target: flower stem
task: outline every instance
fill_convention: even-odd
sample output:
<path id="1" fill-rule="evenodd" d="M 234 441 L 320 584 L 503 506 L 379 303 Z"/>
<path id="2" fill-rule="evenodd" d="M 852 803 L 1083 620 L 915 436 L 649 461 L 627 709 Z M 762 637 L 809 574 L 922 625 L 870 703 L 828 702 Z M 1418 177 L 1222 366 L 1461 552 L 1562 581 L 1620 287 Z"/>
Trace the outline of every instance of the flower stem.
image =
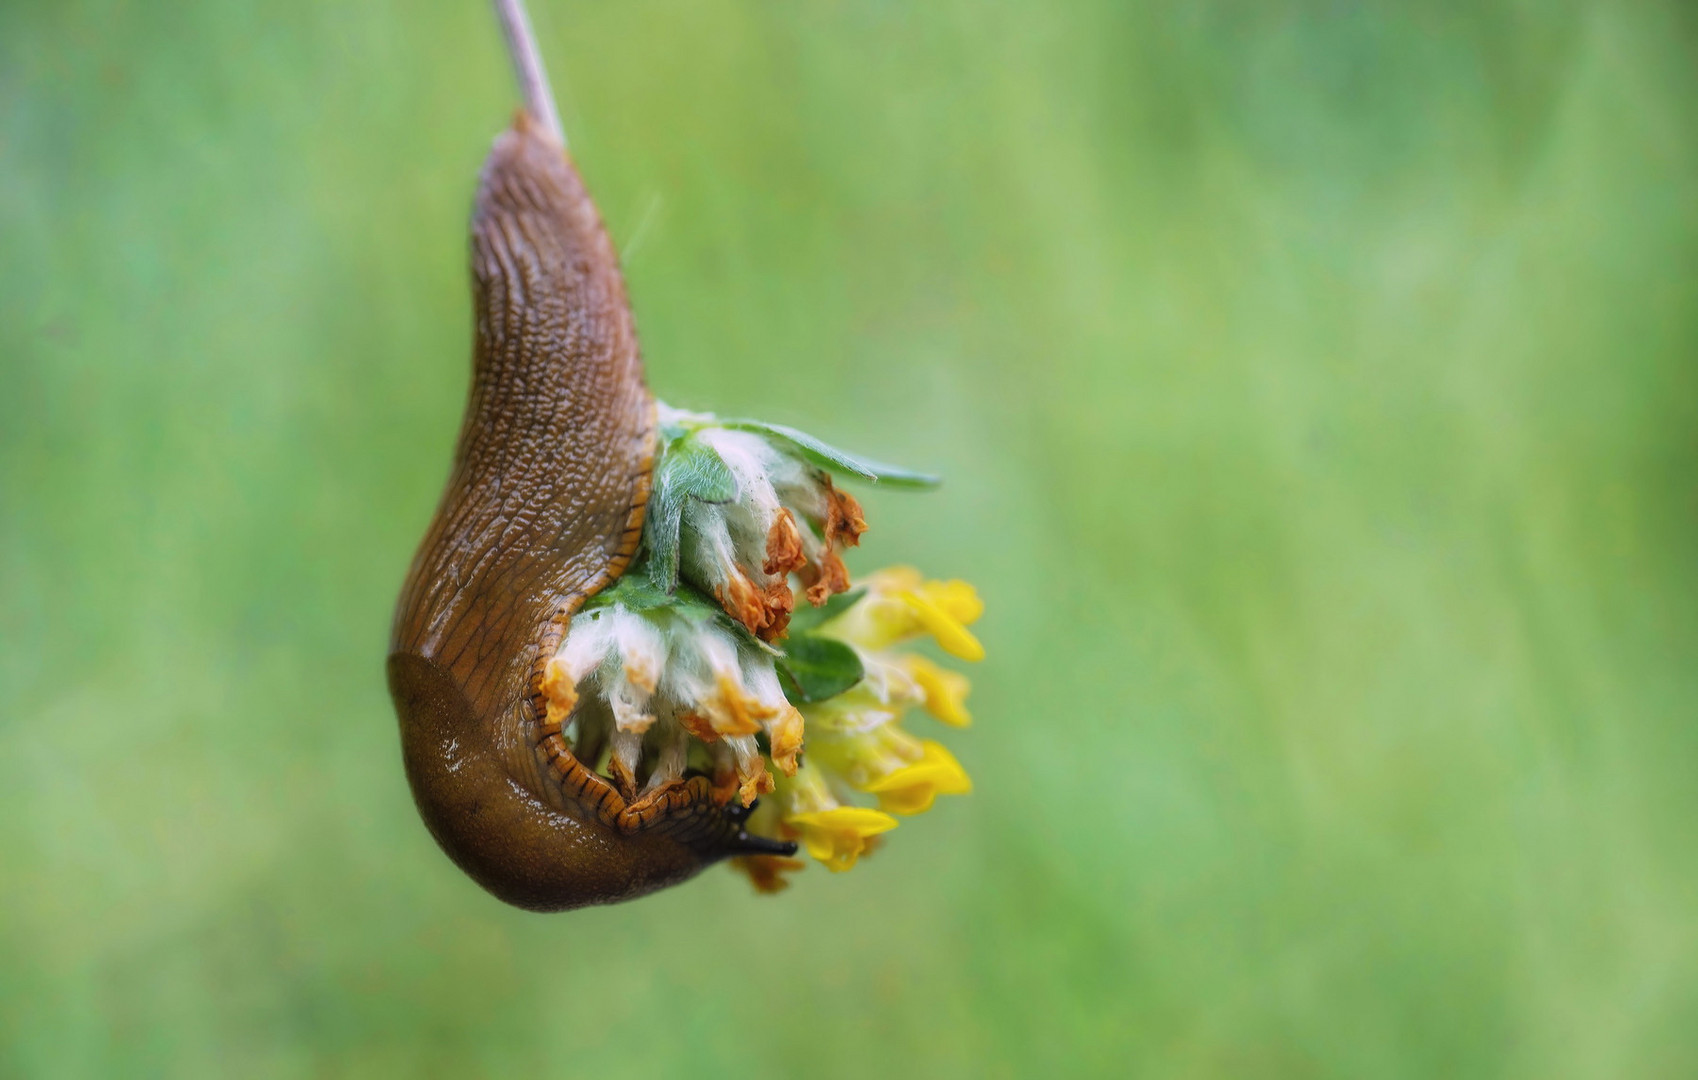
<path id="1" fill-rule="evenodd" d="M 522 0 L 493 0 L 495 10 L 502 27 L 504 36 L 520 87 L 526 109 L 564 148 L 566 141 L 544 65 Z"/>

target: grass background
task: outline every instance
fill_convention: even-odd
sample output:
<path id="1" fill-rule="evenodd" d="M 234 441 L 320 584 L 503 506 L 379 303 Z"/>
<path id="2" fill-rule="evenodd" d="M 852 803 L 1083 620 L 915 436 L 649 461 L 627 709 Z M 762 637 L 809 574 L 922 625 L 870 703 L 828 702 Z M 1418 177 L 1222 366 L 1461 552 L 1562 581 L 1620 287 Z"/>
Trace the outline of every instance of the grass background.
<path id="1" fill-rule="evenodd" d="M 878 857 L 845 877 L 814 869 L 776 901 L 722 871 L 635 904 L 546 918 L 503 909 L 437 853 L 408 800 L 381 668 L 391 602 L 441 486 L 463 399 L 470 329 L 464 225 L 476 167 L 515 101 L 496 31 L 482 2 L 5 0 L 0 35 L 0 1074 L 27 1076 L 1690 1076 L 1698 1074 L 1698 579 L 1693 471 L 1698 414 L 1698 22 L 1681 3 L 1226 3 L 532 0 L 574 150 L 626 257 L 652 385 L 671 402 L 790 421 L 850 447 L 948 474 L 938 495 L 871 494 L 862 569 L 897 560 L 976 581 L 988 603 L 974 728 L 951 741 L 979 790 L 906 825 Z"/>

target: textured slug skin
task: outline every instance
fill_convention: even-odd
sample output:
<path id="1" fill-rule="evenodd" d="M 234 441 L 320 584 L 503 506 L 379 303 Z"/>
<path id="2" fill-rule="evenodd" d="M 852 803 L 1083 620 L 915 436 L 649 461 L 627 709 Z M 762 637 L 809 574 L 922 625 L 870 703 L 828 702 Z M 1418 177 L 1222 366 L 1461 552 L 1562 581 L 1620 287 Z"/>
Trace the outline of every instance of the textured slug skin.
<path id="1" fill-rule="evenodd" d="M 721 854 L 735 827 L 711 799 L 701 777 L 638 805 L 627 805 L 607 783 L 574 760 L 557 730 L 547 730 L 537 685 L 573 611 L 624 571 L 639 538 L 654 454 L 653 402 L 644 385 L 636 336 L 615 252 L 575 168 L 535 121 L 522 112 L 493 147 L 482 172 L 472 224 L 476 327 L 471 389 L 448 486 L 403 587 L 393 628 L 387 677 L 398 714 L 406 773 L 422 818 L 446 854 L 477 882 L 506 902 L 536 910 L 557 910 L 630 898 L 684 879 Z"/>

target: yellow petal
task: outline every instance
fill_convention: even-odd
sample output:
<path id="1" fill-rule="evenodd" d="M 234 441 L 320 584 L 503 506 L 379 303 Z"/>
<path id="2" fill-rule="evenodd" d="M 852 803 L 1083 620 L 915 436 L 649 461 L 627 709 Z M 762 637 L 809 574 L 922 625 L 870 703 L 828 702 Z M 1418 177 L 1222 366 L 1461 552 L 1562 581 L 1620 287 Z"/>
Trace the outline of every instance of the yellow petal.
<path id="1" fill-rule="evenodd" d="M 984 604 L 972 586 L 962 580 L 939 581 L 926 581 L 921 589 L 922 593 L 941 609 L 963 624 L 970 625 L 982 616 Z"/>
<path id="2" fill-rule="evenodd" d="M 930 764 L 939 771 L 939 794 L 969 794 L 972 790 L 972 783 L 969 776 L 947 748 L 933 740 L 922 740 L 924 751 L 923 764 Z"/>
<path id="3" fill-rule="evenodd" d="M 903 658 L 907 672 L 924 694 L 924 708 L 935 718 L 954 727 L 967 727 L 971 722 L 971 716 L 964 703 L 971 687 L 966 676 L 944 668 L 921 656 L 913 655 Z"/>
<path id="4" fill-rule="evenodd" d="M 900 786 L 895 786 L 890 790 L 878 792 L 880 807 L 889 813 L 910 816 L 926 812 L 934 804 L 937 792 L 934 786 L 923 781 L 917 781 L 910 783 L 905 782 Z"/>
<path id="5" fill-rule="evenodd" d="M 887 811 L 906 815 L 921 813 L 929 809 L 938 794 L 966 794 L 972 790 L 970 779 L 956 760 L 941 744 L 928 740 L 923 743 L 924 755 L 920 761 L 896 770 L 882 778 L 866 785 L 864 789 L 879 796 L 881 807 Z"/>
<path id="6" fill-rule="evenodd" d="M 886 813 L 865 808 L 845 806 L 827 810 L 803 812 L 784 818 L 786 824 L 799 830 L 809 854 L 832 870 L 839 872 L 848 870 L 866 849 L 866 839 L 897 827 L 897 821 Z"/>
<path id="7" fill-rule="evenodd" d="M 769 728 L 770 757 L 786 776 L 794 776 L 798 767 L 798 755 L 801 751 L 804 739 L 804 717 L 795 707 L 786 705 L 785 709 Z"/>
<path id="8" fill-rule="evenodd" d="M 983 645 L 968 631 L 960 620 L 934 602 L 925 593 L 901 589 L 895 596 L 906 604 L 924 629 L 933 636 L 944 650 L 964 660 L 977 661 L 984 657 Z"/>

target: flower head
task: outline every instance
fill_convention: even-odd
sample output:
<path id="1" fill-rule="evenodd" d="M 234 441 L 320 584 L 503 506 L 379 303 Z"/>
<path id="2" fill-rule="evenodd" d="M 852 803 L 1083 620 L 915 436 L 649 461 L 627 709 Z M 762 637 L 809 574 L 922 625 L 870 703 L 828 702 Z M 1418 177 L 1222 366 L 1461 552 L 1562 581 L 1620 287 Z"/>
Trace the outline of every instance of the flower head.
<path id="1" fill-rule="evenodd" d="M 666 533 L 662 546 L 668 573 L 675 558 L 678 573 L 717 599 L 725 611 L 764 641 L 783 636 L 796 603 L 789 575 L 796 574 L 809 601 L 816 605 L 849 587 L 849 575 L 838 551 L 857 545 L 867 523 L 855 497 L 835 487 L 828 474 L 778 441 L 761 433 L 718 425 L 712 417 L 663 408 L 662 427 L 674 433 L 667 452 L 685 496 L 674 503 L 663 498 L 655 530 Z"/>
<path id="2" fill-rule="evenodd" d="M 968 774 L 941 744 L 909 735 L 900 721 L 915 706 L 952 727 L 968 724 L 966 677 L 897 646 L 928 636 L 952 656 L 976 661 L 984 650 L 968 628 L 983 611 L 974 589 L 962 582 L 928 580 L 910 567 L 879 571 L 854 593 L 840 551 L 856 545 L 867 528 L 859 502 L 835 486 L 826 468 L 911 487 L 927 479 L 850 457 L 791 429 L 677 411 L 661 407 L 662 444 L 638 563 L 573 617 L 561 647 L 546 665 L 542 684 L 549 722 L 562 725 L 580 762 L 602 771 L 628 799 L 662 791 L 696 769 L 710 777 L 718 798 L 755 808 L 743 826 L 753 834 L 798 840 L 807 853 L 836 872 L 852 868 L 902 816 L 924 812 L 940 796 L 970 792 Z M 774 854 L 733 859 L 761 892 L 778 892 L 802 863 Z"/>

